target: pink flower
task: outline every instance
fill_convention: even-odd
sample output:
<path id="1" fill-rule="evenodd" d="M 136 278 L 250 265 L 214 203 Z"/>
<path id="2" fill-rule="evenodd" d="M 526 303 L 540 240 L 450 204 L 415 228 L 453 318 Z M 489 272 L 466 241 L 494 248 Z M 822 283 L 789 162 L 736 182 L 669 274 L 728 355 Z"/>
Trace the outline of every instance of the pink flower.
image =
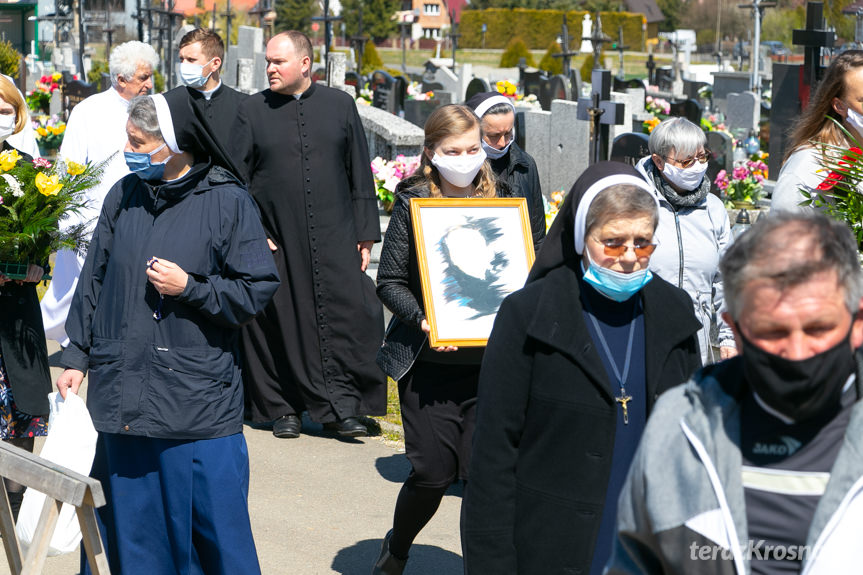
<path id="1" fill-rule="evenodd" d="M 749 172 L 746 168 L 741 166 L 734 169 L 732 175 L 733 179 L 738 180 L 745 180 L 749 176 Z"/>
<path id="2" fill-rule="evenodd" d="M 40 157 L 33 160 L 33 163 L 35 167 L 39 168 L 48 169 L 51 167 L 51 163 L 47 160 L 43 158 Z"/>

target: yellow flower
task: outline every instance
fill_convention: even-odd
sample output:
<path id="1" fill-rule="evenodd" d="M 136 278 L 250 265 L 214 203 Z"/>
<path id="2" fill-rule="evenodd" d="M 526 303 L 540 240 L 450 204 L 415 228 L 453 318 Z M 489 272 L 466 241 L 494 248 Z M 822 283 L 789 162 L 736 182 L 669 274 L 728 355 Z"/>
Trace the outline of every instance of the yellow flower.
<path id="1" fill-rule="evenodd" d="M 62 74 L 58 72 L 55 72 L 51 77 L 54 82 L 57 82 L 61 80 L 62 78 Z"/>
<path id="2" fill-rule="evenodd" d="M 60 135 L 64 133 L 66 126 L 65 124 L 60 124 L 55 127 L 55 131 L 56 135 Z"/>
<path id="3" fill-rule="evenodd" d="M 63 186 L 59 181 L 59 175 L 55 175 L 48 176 L 40 171 L 35 178 L 35 184 L 40 193 L 46 196 L 52 196 L 57 194 Z"/>
<path id="4" fill-rule="evenodd" d="M 3 172 L 11 170 L 17 163 L 21 158 L 21 157 L 16 150 L 12 149 L 12 150 L 3 151 L 0 155 L 0 171 L 4 171 Z"/>
<path id="5" fill-rule="evenodd" d="M 43 137 L 47 136 L 48 132 L 46 128 L 41 126 L 36 129 L 37 134 L 41 137 Z"/>
<path id="6" fill-rule="evenodd" d="M 80 164 L 72 161 L 66 161 L 66 170 L 68 175 L 73 176 L 79 175 L 83 173 L 85 169 L 85 165 Z"/>

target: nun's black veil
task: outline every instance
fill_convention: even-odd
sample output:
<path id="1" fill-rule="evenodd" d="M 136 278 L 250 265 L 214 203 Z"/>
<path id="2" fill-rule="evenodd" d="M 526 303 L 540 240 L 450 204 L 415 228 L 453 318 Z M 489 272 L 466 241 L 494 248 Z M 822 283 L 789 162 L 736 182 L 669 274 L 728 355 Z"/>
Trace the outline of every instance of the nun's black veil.
<path id="1" fill-rule="evenodd" d="M 213 165 L 222 167 L 233 174 L 239 181 L 243 181 L 240 170 L 223 145 L 218 141 L 207 120 L 203 117 L 198 109 L 192 103 L 191 95 L 185 86 L 180 86 L 162 94 L 167 102 L 171 115 L 177 146 L 182 150 L 192 153 L 198 158 L 210 157 Z M 228 117 L 223 121 L 232 121 Z"/>
<path id="2" fill-rule="evenodd" d="M 620 175 L 631 175 L 643 181 L 643 176 L 631 165 L 618 162 L 601 162 L 589 166 L 575 182 L 560 208 L 558 213 L 544 240 L 540 251 L 531 269 L 526 283 L 530 283 L 543 277 L 556 268 L 578 260 L 582 255 L 576 253 L 574 239 L 575 215 L 577 207 L 585 193 L 598 181 L 611 176 Z"/>

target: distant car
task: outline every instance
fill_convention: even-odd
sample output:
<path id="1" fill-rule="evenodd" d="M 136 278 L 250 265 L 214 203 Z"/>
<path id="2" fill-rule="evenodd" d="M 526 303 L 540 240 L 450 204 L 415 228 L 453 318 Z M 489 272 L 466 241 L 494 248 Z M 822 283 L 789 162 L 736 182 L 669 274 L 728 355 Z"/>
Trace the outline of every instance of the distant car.
<path id="1" fill-rule="evenodd" d="M 765 41 L 761 42 L 761 46 L 768 48 L 768 52 L 770 56 L 785 56 L 790 55 L 790 51 L 782 42 L 778 41 Z"/>
<path id="2" fill-rule="evenodd" d="M 744 59 L 749 57 L 749 42 L 744 42 L 740 41 L 735 43 L 732 51 L 732 57 L 735 58 L 744 58 Z"/>

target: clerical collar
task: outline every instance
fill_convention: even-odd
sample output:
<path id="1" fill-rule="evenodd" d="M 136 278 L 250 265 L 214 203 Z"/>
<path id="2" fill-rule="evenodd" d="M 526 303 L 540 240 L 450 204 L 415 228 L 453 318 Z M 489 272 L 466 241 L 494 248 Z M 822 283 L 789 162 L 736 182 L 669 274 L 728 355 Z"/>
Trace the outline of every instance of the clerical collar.
<path id="1" fill-rule="evenodd" d="M 304 92 L 300 92 L 292 95 L 296 100 L 299 100 L 302 96 Z"/>
<path id="2" fill-rule="evenodd" d="M 211 90 L 206 91 L 202 90 L 200 90 L 200 92 L 203 96 L 205 100 L 209 101 L 214 93 L 222 86 L 222 82 L 220 78 L 219 82 L 215 88 Z"/>

